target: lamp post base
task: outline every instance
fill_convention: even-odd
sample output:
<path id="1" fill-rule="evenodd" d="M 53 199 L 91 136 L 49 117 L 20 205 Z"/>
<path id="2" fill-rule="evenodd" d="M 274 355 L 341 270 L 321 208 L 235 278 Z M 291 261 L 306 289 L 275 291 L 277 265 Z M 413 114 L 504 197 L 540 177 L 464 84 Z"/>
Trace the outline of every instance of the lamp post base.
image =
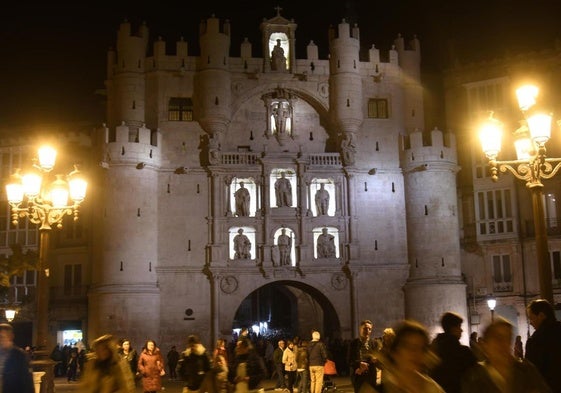
<path id="1" fill-rule="evenodd" d="M 54 367 L 57 363 L 51 359 L 48 351 L 44 350 L 38 350 L 33 353 L 34 359 L 30 363 L 31 366 L 34 372 L 43 372 L 45 373 L 42 378 L 41 388 L 40 393 L 54 393 L 55 389 L 54 384 Z"/>

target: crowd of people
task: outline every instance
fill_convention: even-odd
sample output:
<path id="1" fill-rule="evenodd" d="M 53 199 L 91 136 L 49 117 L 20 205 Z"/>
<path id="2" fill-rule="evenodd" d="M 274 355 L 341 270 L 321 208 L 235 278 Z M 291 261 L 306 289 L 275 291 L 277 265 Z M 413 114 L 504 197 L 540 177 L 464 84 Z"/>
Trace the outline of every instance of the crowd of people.
<path id="1" fill-rule="evenodd" d="M 256 393 L 262 390 L 262 381 L 269 378 L 276 382 L 274 390 L 289 393 L 319 393 L 324 392 L 329 375 L 349 376 L 355 393 L 476 393 L 561 392 L 561 322 L 557 321 L 552 305 L 544 299 L 531 301 L 527 308 L 528 320 L 535 330 L 528 339 L 524 348 L 511 323 L 499 316 L 483 329 L 481 337 L 471 333 L 469 346 L 461 344 L 463 318 L 454 312 L 445 312 L 441 318 L 442 332 L 431 340 L 427 329 L 417 321 L 406 320 L 383 330 L 383 337 L 373 338 L 374 323 L 369 320 L 361 321 L 358 328 L 358 337 L 348 341 L 322 340 L 319 330 L 311 330 L 309 337 L 281 337 L 267 338 L 250 335 L 246 328 L 229 343 L 219 338 L 212 349 L 207 349 L 195 333 L 188 336 L 186 349 L 180 353 L 173 345 L 165 357 L 154 340 L 147 340 L 138 353 L 127 339 L 117 340 L 113 335 L 104 335 L 93 341 L 90 351 L 55 347 L 51 357 L 57 358 L 56 375 L 61 376 L 60 365 L 66 367 L 65 376 L 71 381 L 78 377 L 81 393 L 134 393 L 139 385 L 144 393 L 153 393 L 162 391 L 162 377 L 183 381 L 184 392 L 219 393 Z M 28 353 L 13 344 L 13 327 L 8 324 L 0 324 L 0 392 L 33 393 Z"/>

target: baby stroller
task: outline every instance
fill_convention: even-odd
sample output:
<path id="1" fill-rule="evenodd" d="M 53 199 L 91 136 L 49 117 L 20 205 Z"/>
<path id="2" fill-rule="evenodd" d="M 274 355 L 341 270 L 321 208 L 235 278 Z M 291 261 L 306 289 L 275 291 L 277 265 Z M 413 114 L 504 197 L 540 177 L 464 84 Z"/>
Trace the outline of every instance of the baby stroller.
<path id="1" fill-rule="evenodd" d="M 324 376 L 323 380 L 322 393 L 336 392 L 337 388 L 334 381 L 330 378 L 337 375 L 336 365 L 334 361 L 330 360 L 327 360 L 324 366 Z"/>

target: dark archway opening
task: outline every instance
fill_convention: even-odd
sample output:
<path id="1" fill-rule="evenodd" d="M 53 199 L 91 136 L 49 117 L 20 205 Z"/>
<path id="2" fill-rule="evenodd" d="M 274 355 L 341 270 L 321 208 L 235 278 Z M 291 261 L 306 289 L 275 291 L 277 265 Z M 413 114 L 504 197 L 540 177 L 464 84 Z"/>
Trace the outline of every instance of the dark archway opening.
<path id="1" fill-rule="evenodd" d="M 297 336 L 309 339 L 312 329 L 317 329 L 322 334 L 322 338 L 337 339 L 341 338 L 340 323 L 338 316 L 332 304 L 322 292 L 306 284 L 285 280 L 265 285 L 257 289 L 245 298 L 240 305 L 235 315 L 233 323 L 233 330 L 246 327 L 250 329 L 254 328 L 257 335 L 268 337 L 293 337 Z"/>

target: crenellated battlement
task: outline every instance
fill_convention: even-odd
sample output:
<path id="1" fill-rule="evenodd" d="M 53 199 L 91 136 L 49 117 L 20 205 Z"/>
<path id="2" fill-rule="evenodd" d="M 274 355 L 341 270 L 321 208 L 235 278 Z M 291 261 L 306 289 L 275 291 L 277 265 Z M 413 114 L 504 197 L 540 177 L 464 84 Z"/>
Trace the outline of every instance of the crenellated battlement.
<path id="1" fill-rule="evenodd" d="M 405 44 L 405 40 L 403 36 L 399 33 L 398 35 L 394 41 L 395 48 L 399 53 L 406 52 L 416 52 L 420 53 L 420 42 L 416 35 L 414 35 L 412 39 L 408 41 L 407 45 Z"/>
<path id="2" fill-rule="evenodd" d="M 432 162 L 436 161 L 457 163 L 456 139 L 454 134 L 449 132 L 445 133 L 435 127 L 432 131 L 416 131 L 406 136 L 402 137 L 403 163 L 404 168 L 410 165 L 417 165 L 424 162 Z"/>
<path id="3" fill-rule="evenodd" d="M 220 19 L 213 14 L 210 18 L 202 20 L 199 26 L 199 30 L 200 36 L 209 35 L 223 34 L 229 36 L 231 32 L 231 28 L 229 20 L 227 19 L 220 25 Z"/>
<path id="4" fill-rule="evenodd" d="M 173 43 L 176 49 L 167 50 L 171 47 L 160 35 L 152 43 L 152 56 L 147 57 L 148 29 L 144 23 L 137 32 L 133 32 L 130 23 L 126 21 L 120 25 L 118 33 L 118 41 L 117 50 L 111 49 L 108 54 L 108 77 L 117 73 L 134 71 L 139 72 L 161 70 L 184 72 L 197 70 L 201 56 L 189 56 L 189 43 L 182 37 Z M 368 61 L 357 61 L 369 76 L 376 76 L 389 66 L 398 65 L 404 67 L 420 68 L 420 42 L 416 36 L 406 45 L 403 37 L 398 35 L 391 49 L 382 51 L 373 43 L 368 51 Z M 208 50 L 229 53 L 230 23 L 227 19 L 222 24 L 220 19 L 214 16 L 200 22 L 200 40 L 207 48 L 205 56 Z M 226 68 L 233 72 L 261 72 L 255 67 L 249 67 L 249 64 L 262 64 L 264 57 L 253 57 L 254 44 L 246 37 L 240 45 L 240 58 L 228 58 Z M 357 24 L 351 26 L 344 18 L 337 28 L 331 27 L 329 33 L 331 46 L 336 43 L 344 48 L 352 43 L 356 45 L 357 50 L 360 43 L 360 32 Z M 306 58 L 296 58 L 294 64 L 294 73 L 309 73 L 310 61 L 314 61 L 314 68 L 313 73 L 317 75 L 329 74 L 329 70 L 322 67 L 315 67 L 324 59 L 319 59 L 319 48 L 313 40 L 306 45 Z M 221 37 L 220 45 L 215 39 Z M 306 64 L 302 67 L 298 67 L 299 64 Z"/>
<path id="5" fill-rule="evenodd" d="M 342 19 L 341 23 L 338 24 L 337 29 L 330 27 L 329 32 L 329 41 L 337 39 L 353 39 L 360 40 L 360 31 L 358 25 L 355 23 L 352 29 L 349 24 L 345 19 Z"/>
<path id="6" fill-rule="evenodd" d="M 152 130 L 148 128 L 143 124 L 139 126 L 134 124 L 127 124 L 123 123 L 112 130 L 106 127 L 104 129 L 105 134 L 106 154 L 104 161 L 109 164 L 118 162 L 121 163 L 132 163 L 137 164 L 137 168 L 141 169 L 145 166 L 160 166 L 161 162 L 161 157 L 160 148 L 162 141 L 162 136 L 159 130 Z"/>

